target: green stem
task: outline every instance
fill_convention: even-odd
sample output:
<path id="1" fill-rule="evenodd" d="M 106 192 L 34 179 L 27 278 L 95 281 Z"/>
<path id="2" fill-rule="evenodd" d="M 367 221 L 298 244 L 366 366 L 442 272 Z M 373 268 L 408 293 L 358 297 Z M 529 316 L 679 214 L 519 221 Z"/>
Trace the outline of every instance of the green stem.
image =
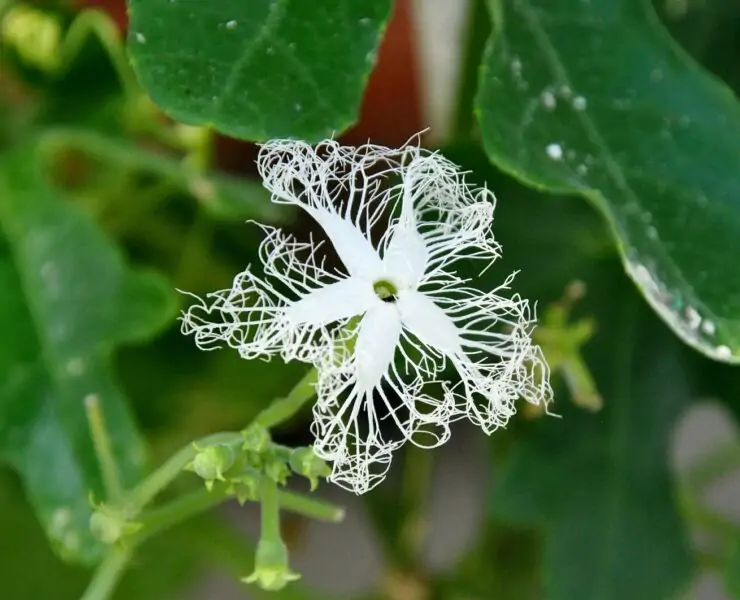
<path id="1" fill-rule="evenodd" d="M 260 517 L 261 527 L 260 540 L 274 541 L 282 543 L 280 528 L 280 509 L 278 497 L 279 492 L 277 483 L 267 475 L 263 475 L 260 484 L 260 498 L 261 510 Z"/>
<path id="2" fill-rule="evenodd" d="M 126 98 L 136 98 L 143 95 L 135 75 L 128 61 L 120 36 L 118 28 L 108 14 L 100 10 L 91 9 L 80 12 L 68 29 L 62 44 L 61 53 L 64 58 L 61 70 L 66 71 L 83 50 L 89 37 L 93 37 L 97 39 L 106 51 L 122 86 Z"/>
<path id="3" fill-rule="evenodd" d="M 278 496 L 279 504 L 281 509 L 316 520 L 334 523 L 340 522 L 344 519 L 345 511 L 342 507 L 337 506 L 330 503 L 287 491 L 279 491 Z"/>
<path id="4" fill-rule="evenodd" d="M 100 405 L 99 397 L 95 395 L 88 395 L 84 402 L 88 422 L 95 451 L 101 470 L 107 501 L 111 503 L 117 503 L 122 496 L 123 490 L 117 465 L 113 454 L 111 441 Z"/>
<path id="5" fill-rule="evenodd" d="M 207 436 L 185 446 L 151 474 L 130 492 L 128 500 L 132 507 L 140 509 L 147 505 L 163 489 L 179 475 L 183 470 L 194 458 L 197 452 L 196 446 L 206 446 L 212 444 L 241 444 L 243 440 L 240 433 L 228 432 Z"/>
<path id="6" fill-rule="evenodd" d="M 94 156 L 108 163 L 138 171 L 157 175 L 171 182 L 183 191 L 197 196 L 198 183 L 202 186 L 204 182 L 225 196 L 255 198 L 255 210 L 265 220 L 277 220 L 286 214 L 282 208 L 269 202 L 269 195 L 259 182 L 234 177 L 220 173 L 202 173 L 190 168 L 178 157 L 147 150 L 140 145 L 124 139 L 104 135 L 92 130 L 72 128 L 55 128 L 43 134 L 43 143 L 47 152 L 53 153 L 62 150 L 75 150 L 89 156 Z M 208 200 L 198 197 L 204 204 Z"/>
<path id="7" fill-rule="evenodd" d="M 131 491 L 127 502 L 135 509 L 140 509 L 147 505 L 158 493 L 179 475 L 182 471 L 193 459 L 197 452 L 196 447 L 202 447 L 214 444 L 240 445 L 243 441 L 241 433 L 235 432 L 225 432 L 207 436 L 187 445 L 175 454 Z M 257 416 L 255 422 L 264 427 L 269 428 L 279 424 L 290 418 L 303 407 L 305 403 L 312 399 L 315 394 L 314 384 L 317 379 L 316 369 L 312 369 L 296 384 L 287 397 L 276 400 Z"/>
<path id="8" fill-rule="evenodd" d="M 182 496 L 160 507 L 143 513 L 137 521 L 143 526 L 141 532 L 130 543 L 135 547 L 152 536 L 195 516 L 205 512 L 222 503 L 230 497 L 226 485 L 217 485 L 210 491 L 203 488 Z M 343 508 L 335 505 L 298 494 L 279 490 L 277 492 L 276 501 L 281 509 L 316 520 L 337 523 L 343 519 L 345 512 Z"/>
<path id="9" fill-rule="evenodd" d="M 116 586 L 122 576 L 130 561 L 131 555 L 130 551 L 115 548 L 110 551 L 94 574 L 92 579 L 82 597 L 81 600 L 106 600 L 111 597 Z"/>
<path id="10" fill-rule="evenodd" d="M 315 387 L 318 377 L 316 369 L 312 368 L 294 387 L 286 398 L 277 399 L 274 401 L 256 417 L 255 423 L 269 429 L 282 423 L 292 417 L 309 401 L 315 396 Z"/>

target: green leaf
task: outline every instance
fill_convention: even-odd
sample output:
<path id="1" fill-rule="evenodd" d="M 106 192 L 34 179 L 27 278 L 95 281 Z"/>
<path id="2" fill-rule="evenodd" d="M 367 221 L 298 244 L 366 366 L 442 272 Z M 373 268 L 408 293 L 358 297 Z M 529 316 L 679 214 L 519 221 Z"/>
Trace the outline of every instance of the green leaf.
<path id="1" fill-rule="evenodd" d="M 174 316 L 175 298 L 165 282 L 154 273 L 127 270 L 120 255 L 89 218 L 47 183 L 42 173 L 38 145 L 30 144 L 0 156 L 0 263 L 0 327 L 5 341 L 0 347 L 0 455 L 20 472 L 30 499 L 57 551 L 66 559 L 90 563 L 99 558 L 101 549 L 89 532 L 89 494 L 102 501 L 104 488 L 85 413 L 85 398 L 97 395 L 111 441 L 113 453 L 123 485 L 133 485 L 141 476 L 145 460 L 144 448 L 124 399 L 113 380 L 107 364 L 114 346 L 148 338 Z"/>
<path id="2" fill-rule="evenodd" d="M 477 108 L 486 151 L 495 164 L 531 185 L 555 193 L 580 193 L 592 201 L 606 217 L 617 237 L 628 273 L 657 312 L 686 343 L 717 360 L 740 363 L 740 283 L 732 257 L 740 255 L 740 160 L 737 149 L 740 136 L 740 107 L 729 89 L 705 72 L 669 39 L 646 0 L 500 0 L 490 0 L 497 28 L 490 42 L 481 72 Z"/>
<path id="3" fill-rule="evenodd" d="M 210 124 L 217 130 L 237 138 L 260 140 L 278 137 L 297 137 L 317 141 L 345 129 L 355 121 L 364 89 L 391 6 L 390 0 L 203 0 L 129 0 L 130 17 L 129 52 L 141 81 L 155 103 L 177 120 L 196 125 Z"/>
<path id="4" fill-rule="evenodd" d="M 485 185 L 495 192 L 497 200 L 494 217 L 493 234 L 502 247 L 502 257 L 481 275 L 479 266 L 470 261 L 464 274 L 475 279 L 477 285 L 484 289 L 493 289 L 513 271 L 518 271 L 514 284 L 516 291 L 534 302 L 548 303 L 560 299 L 566 285 L 575 279 L 581 278 L 589 272 L 594 261 L 614 254 L 613 246 L 606 236 L 605 228 L 595 210 L 576 197 L 560 197 L 554 201 L 543 194 L 522 185 L 493 166 L 480 148 L 469 143 L 463 143 L 444 148 L 444 155 L 464 170 L 469 171 L 468 180 L 478 185 Z"/>
<path id="5" fill-rule="evenodd" d="M 559 389 L 553 409 L 562 419 L 546 417 L 527 428 L 523 437 L 510 449 L 494 488 L 491 507 L 496 518 L 545 528 L 544 583 L 546 600 L 570 600 L 574 598 L 654 600 L 674 598 L 691 577 L 693 565 L 687 547 L 687 536 L 677 511 L 674 487 L 668 468 L 668 449 L 676 420 L 689 401 L 690 391 L 681 360 L 682 348 L 673 335 L 657 319 L 613 267 L 589 282 L 588 304 L 596 309 L 582 307 L 597 319 L 598 334 L 585 348 L 585 356 L 604 398 L 605 409 L 595 415 L 574 407 Z"/>

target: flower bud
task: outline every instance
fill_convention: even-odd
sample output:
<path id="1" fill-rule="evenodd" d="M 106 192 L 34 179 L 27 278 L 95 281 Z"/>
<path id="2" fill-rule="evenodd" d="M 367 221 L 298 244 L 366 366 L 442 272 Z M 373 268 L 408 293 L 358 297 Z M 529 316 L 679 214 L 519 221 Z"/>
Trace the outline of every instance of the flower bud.
<path id="1" fill-rule="evenodd" d="M 261 453 L 267 450 L 271 443 L 271 438 L 268 430 L 264 427 L 256 423 L 251 425 L 241 432 L 244 439 L 243 449 L 249 451 L 257 453 Z"/>
<path id="2" fill-rule="evenodd" d="M 104 505 L 100 505 L 95 510 L 90 518 L 89 524 L 91 532 L 95 538 L 108 545 L 112 545 L 118 542 L 126 536 L 134 533 L 141 528 L 141 524 L 134 522 L 128 520 L 125 512 L 121 509 L 116 507 Z"/>
<path id="3" fill-rule="evenodd" d="M 268 591 L 277 591 L 282 589 L 290 582 L 300 579 L 300 574 L 291 571 L 288 565 L 288 553 L 284 543 L 280 540 L 260 540 L 258 544 L 255 561 L 255 571 L 250 575 L 242 580 L 246 583 L 255 583 L 262 589 Z"/>
<path id="4" fill-rule="evenodd" d="M 203 448 L 196 448 L 198 451 L 194 459 L 187 468 L 212 485 L 215 480 L 225 481 L 224 474 L 234 464 L 236 457 L 235 452 L 230 446 L 224 445 L 214 445 Z"/>
<path id="5" fill-rule="evenodd" d="M 318 485 L 318 478 L 330 476 L 331 470 L 325 461 L 316 456 L 312 448 L 308 447 L 306 448 L 298 448 L 292 451 L 290 458 L 290 467 L 296 473 L 309 479 L 311 490 L 315 490 Z"/>
<path id="6" fill-rule="evenodd" d="M 256 469 L 249 467 L 245 467 L 240 473 L 229 476 L 229 484 L 228 493 L 236 497 L 238 502 L 242 505 L 248 501 L 256 501 L 259 497 L 259 488 L 261 473 Z"/>
<path id="7" fill-rule="evenodd" d="M 285 485 L 290 474 L 290 470 L 286 464 L 285 460 L 275 455 L 273 455 L 265 458 L 263 469 L 265 474 L 272 480 L 281 485 Z"/>

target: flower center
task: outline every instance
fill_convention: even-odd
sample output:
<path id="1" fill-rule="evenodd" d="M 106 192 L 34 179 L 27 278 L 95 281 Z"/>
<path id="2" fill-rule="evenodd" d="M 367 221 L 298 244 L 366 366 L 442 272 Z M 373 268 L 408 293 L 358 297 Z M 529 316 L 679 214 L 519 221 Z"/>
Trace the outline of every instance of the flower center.
<path id="1" fill-rule="evenodd" d="M 396 301 L 398 291 L 396 286 L 392 283 L 386 280 L 378 280 L 373 285 L 373 289 L 376 294 L 382 301 L 391 303 Z"/>

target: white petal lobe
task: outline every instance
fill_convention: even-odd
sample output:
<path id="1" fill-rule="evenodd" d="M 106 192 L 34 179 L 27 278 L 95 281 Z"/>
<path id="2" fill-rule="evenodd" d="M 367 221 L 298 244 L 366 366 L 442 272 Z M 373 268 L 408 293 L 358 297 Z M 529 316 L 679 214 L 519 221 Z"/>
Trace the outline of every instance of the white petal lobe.
<path id="1" fill-rule="evenodd" d="M 450 317 L 430 299 L 420 292 L 414 291 L 408 291 L 399 295 L 398 304 L 403 325 L 406 329 L 424 343 L 449 356 L 459 354 L 462 350 L 458 329 Z"/>
<path id="2" fill-rule="evenodd" d="M 394 304 L 381 302 L 369 310 L 361 322 L 355 346 L 356 368 L 356 384 L 359 393 L 370 392 L 379 384 L 391 365 L 399 339 L 401 331 L 401 322 L 397 308 Z"/>
<path id="3" fill-rule="evenodd" d="M 393 280 L 398 280 L 403 287 L 412 287 L 416 285 L 424 274 L 429 255 L 425 242 L 412 223 L 407 221 L 399 221 L 394 230 L 390 241 L 383 258 L 383 264 L 386 276 Z"/>
<path id="4" fill-rule="evenodd" d="M 327 209 L 310 207 L 305 210 L 317 221 L 327 235 L 345 267 L 350 275 L 370 279 L 378 277 L 382 272 L 382 262 L 377 252 L 370 242 L 360 229 L 355 226 L 349 219 L 343 218 L 338 214 Z"/>
<path id="5" fill-rule="evenodd" d="M 285 314 L 291 321 L 297 324 L 326 325 L 339 320 L 349 318 L 364 313 L 373 306 L 382 302 L 375 294 L 370 283 L 361 279 L 351 277 L 344 280 L 330 284 L 311 292 L 302 298 L 286 307 Z"/>

